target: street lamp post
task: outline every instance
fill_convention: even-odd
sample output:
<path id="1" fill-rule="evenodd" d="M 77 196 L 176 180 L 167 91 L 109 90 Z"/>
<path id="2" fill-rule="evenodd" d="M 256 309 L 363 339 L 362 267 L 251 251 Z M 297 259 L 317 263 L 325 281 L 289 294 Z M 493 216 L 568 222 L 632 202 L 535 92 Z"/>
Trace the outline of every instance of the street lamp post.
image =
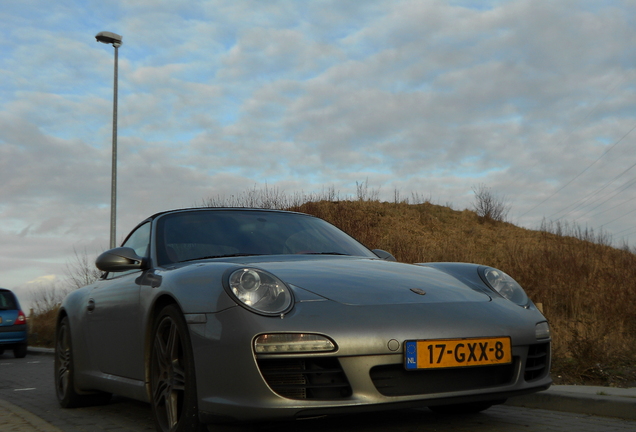
<path id="1" fill-rule="evenodd" d="M 101 43 L 110 44 L 114 47 L 114 85 L 113 108 L 112 135 L 112 153 L 111 176 L 111 205 L 110 228 L 110 248 L 116 248 L 116 207 L 117 185 L 117 111 L 118 89 L 118 50 L 122 43 L 122 36 L 109 32 L 104 31 L 99 33 L 95 36 L 96 40 Z"/>

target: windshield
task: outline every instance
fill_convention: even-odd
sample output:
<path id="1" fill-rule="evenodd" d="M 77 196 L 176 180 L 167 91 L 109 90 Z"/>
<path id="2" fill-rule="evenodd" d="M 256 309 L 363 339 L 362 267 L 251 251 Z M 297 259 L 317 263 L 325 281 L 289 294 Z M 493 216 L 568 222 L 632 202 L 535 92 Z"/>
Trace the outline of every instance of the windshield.
<path id="1" fill-rule="evenodd" d="M 299 254 L 326 254 L 376 257 L 372 252 L 352 238 L 327 222 L 311 216 L 299 214 L 268 211 L 242 210 L 196 210 L 163 215 L 157 222 L 156 240 L 158 264 L 163 265 L 197 259 L 252 255 Z"/>

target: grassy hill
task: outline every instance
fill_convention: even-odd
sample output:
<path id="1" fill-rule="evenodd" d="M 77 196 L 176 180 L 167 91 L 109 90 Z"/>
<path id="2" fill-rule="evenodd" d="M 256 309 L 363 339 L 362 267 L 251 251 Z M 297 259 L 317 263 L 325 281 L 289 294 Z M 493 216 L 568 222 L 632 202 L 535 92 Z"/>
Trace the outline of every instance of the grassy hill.
<path id="1" fill-rule="evenodd" d="M 509 274 L 521 284 L 535 303 L 541 303 L 545 314 L 552 326 L 554 363 L 553 374 L 556 382 L 636 386 L 636 254 L 588 240 L 589 234 L 581 231 L 577 237 L 559 235 L 545 231 L 524 229 L 509 223 L 480 218 L 471 210 L 458 211 L 431 203 L 413 204 L 358 200 L 330 202 L 308 202 L 288 208 L 318 216 L 337 226 L 371 248 L 379 248 L 391 252 L 397 260 L 408 263 L 438 261 L 472 262 L 499 268 Z"/>

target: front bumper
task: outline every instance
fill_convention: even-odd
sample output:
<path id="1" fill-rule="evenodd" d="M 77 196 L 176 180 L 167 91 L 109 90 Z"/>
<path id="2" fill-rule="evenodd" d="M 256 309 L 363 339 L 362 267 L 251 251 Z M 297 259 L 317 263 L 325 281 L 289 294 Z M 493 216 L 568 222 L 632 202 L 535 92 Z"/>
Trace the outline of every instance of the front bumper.
<path id="1" fill-rule="evenodd" d="M 340 413 L 427 406 L 480 401 L 499 401 L 509 397 L 547 389 L 552 383 L 549 373 L 550 361 L 550 340 L 537 341 L 534 337 L 534 325 L 544 318 L 538 313 L 521 309 L 513 310 L 520 318 L 503 325 L 497 319 L 486 321 L 478 330 L 471 321 L 483 319 L 483 312 L 477 309 L 458 315 L 458 305 L 447 305 L 441 313 L 431 313 L 432 317 L 422 318 L 420 308 L 400 307 L 392 312 L 391 307 L 348 307 L 330 302 L 297 305 L 294 312 L 283 319 L 259 316 L 238 307 L 216 314 L 207 314 L 207 323 L 190 324 L 195 359 L 200 417 L 204 423 L 305 418 Z M 402 347 L 392 352 L 386 342 L 434 338 L 505 335 L 512 337 L 513 364 L 503 366 L 491 366 L 406 372 Z M 336 352 L 308 354 L 272 354 L 255 356 L 252 349 L 253 338 L 261 332 L 296 331 L 329 335 L 338 345 Z M 312 381 L 302 368 L 320 374 L 316 381 L 320 390 L 304 389 L 293 382 Z M 396 325 L 394 316 L 400 316 L 401 323 L 416 319 L 415 312 L 421 323 L 414 325 Z M 461 316 L 465 322 L 458 324 L 456 316 Z M 428 318 L 437 325 L 425 325 Z M 269 373 L 275 370 L 274 379 Z"/>

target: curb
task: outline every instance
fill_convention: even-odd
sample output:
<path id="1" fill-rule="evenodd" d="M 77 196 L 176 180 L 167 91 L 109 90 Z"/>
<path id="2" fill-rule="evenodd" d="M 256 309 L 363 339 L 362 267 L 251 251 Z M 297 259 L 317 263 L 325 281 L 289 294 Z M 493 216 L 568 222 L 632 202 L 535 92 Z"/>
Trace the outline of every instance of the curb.
<path id="1" fill-rule="evenodd" d="M 5 415 L 9 418 L 6 424 L 11 428 L 12 426 L 16 429 L 9 429 L 9 431 L 13 430 L 23 432 L 31 431 L 31 430 L 39 432 L 62 432 L 60 429 L 43 420 L 39 417 L 13 404 L 2 399 L 0 399 L 0 415 Z"/>
<path id="2" fill-rule="evenodd" d="M 590 415 L 619 418 L 629 420 L 636 420 L 636 389 L 620 389 L 601 387 L 571 386 L 555 386 L 545 391 L 527 395 L 510 398 L 505 405 Z"/>

